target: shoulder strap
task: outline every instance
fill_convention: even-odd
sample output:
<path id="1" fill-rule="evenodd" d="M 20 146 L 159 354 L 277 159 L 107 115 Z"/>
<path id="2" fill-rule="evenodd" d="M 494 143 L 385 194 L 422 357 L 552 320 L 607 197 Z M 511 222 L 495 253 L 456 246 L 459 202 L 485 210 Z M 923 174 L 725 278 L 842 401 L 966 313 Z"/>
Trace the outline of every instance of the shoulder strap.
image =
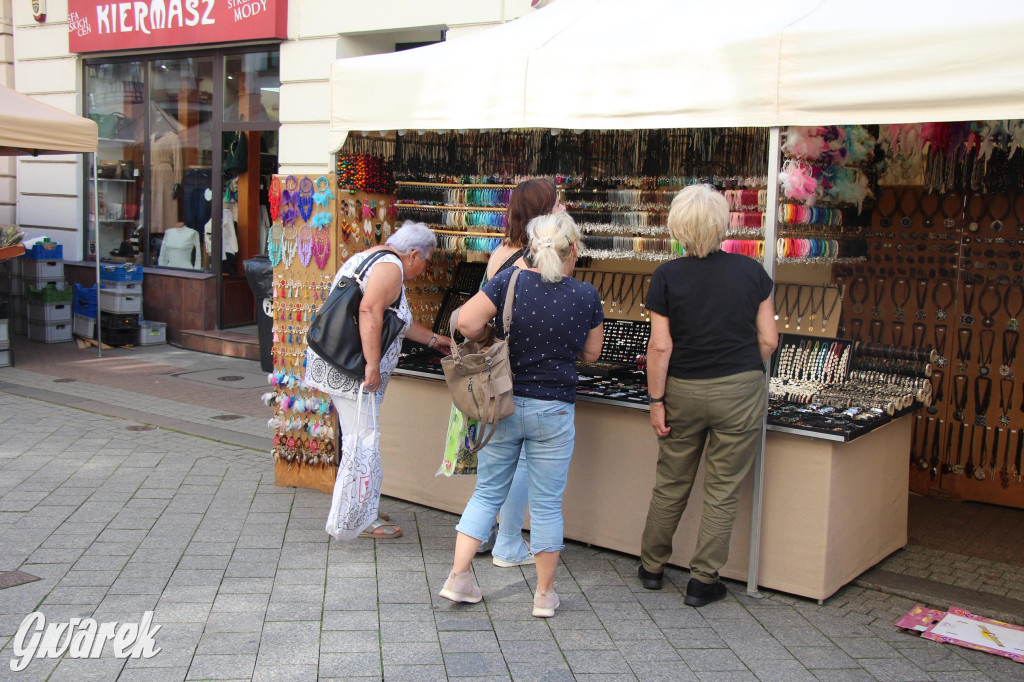
<path id="1" fill-rule="evenodd" d="M 389 249 L 383 249 L 374 253 L 365 259 L 357 268 L 353 275 L 360 283 L 364 274 L 372 263 L 387 255 L 393 255 L 400 258 L 397 253 Z M 401 291 L 399 297 L 388 307 L 395 308 L 400 304 L 401 298 Z"/>
<path id="2" fill-rule="evenodd" d="M 510 278 L 506 294 L 503 310 L 503 325 L 505 332 L 506 341 L 510 338 L 510 333 L 512 321 L 512 308 L 514 300 L 515 290 L 515 285 L 521 271 L 518 267 Z"/>
<path id="3" fill-rule="evenodd" d="M 364 273 L 372 263 L 384 256 L 391 255 L 398 257 L 397 253 L 389 249 L 383 249 L 372 254 L 363 260 L 354 273 L 354 276 L 358 279 L 362 277 Z"/>

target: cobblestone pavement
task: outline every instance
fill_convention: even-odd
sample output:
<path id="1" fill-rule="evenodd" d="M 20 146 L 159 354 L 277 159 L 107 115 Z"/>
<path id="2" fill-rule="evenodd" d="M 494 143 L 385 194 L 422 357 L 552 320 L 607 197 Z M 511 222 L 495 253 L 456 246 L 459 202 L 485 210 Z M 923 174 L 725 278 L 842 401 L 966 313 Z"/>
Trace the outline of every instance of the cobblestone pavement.
<path id="1" fill-rule="evenodd" d="M 728 599 L 699 610 L 684 606 L 679 588 L 689 575 L 670 569 L 665 591 L 647 592 L 638 585 L 635 558 L 569 542 L 555 580 L 563 604 L 552 620 L 531 618 L 533 568 L 498 569 L 483 555 L 473 564 L 486 600 L 477 605 L 454 605 L 436 596 L 451 562 L 456 516 L 389 498 L 381 502 L 406 534 L 390 541 L 330 542 L 322 529 L 330 498 L 321 492 L 275 487 L 263 406 L 250 405 L 265 388 L 234 389 L 177 375 L 211 369 L 249 378 L 260 375 L 257 363 L 168 349 L 161 351 L 112 353 L 101 361 L 81 356 L 93 375 L 72 371 L 75 360 L 42 362 L 22 352 L 18 367 L 0 370 L 0 571 L 20 569 L 42 580 L 0 591 L 0 677 L 18 680 L 350 679 L 425 680 L 443 679 L 806 680 L 1020 680 L 1022 667 L 1005 659 L 920 639 L 892 625 L 914 601 L 850 585 L 823 604 L 764 590 L 758 599 L 746 595 L 744 585 L 730 582 Z M 153 610 L 160 653 L 151 659 L 116 660 L 108 646 L 99 660 L 35 659 L 21 674 L 8 671 L 15 633 L 25 615 L 38 609 L 52 624 L 89 616 L 99 621 L 139 621 L 144 611 Z M 915 564 L 932 555 L 910 549 L 889 560 Z"/>

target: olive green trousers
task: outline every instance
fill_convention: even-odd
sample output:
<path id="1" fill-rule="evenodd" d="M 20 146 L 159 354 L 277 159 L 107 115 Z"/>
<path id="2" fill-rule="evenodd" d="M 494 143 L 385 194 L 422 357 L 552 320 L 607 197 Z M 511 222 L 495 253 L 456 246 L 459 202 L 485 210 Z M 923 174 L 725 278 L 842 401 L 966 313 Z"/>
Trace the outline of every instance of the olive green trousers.
<path id="1" fill-rule="evenodd" d="M 754 370 L 719 378 L 686 380 L 668 377 L 665 394 L 666 424 L 672 430 L 668 437 L 660 439 L 656 478 L 642 540 L 641 558 L 644 569 L 660 574 L 672 555 L 672 539 L 688 501 L 703 453 L 705 461 L 702 516 L 695 550 L 690 563 L 691 576 L 705 583 L 711 583 L 718 579 L 718 571 L 727 561 L 731 533 L 737 512 L 741 484 L 751 465 L 760 442 L 763 420 L 768 406 L 764 372 Z"/>

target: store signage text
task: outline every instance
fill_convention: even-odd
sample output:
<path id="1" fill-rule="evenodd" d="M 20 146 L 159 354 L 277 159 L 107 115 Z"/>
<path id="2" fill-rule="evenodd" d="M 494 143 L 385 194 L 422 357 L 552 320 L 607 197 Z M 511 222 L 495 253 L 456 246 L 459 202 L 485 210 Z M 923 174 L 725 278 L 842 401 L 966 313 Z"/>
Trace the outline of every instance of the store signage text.
<path id="1" fill-rule="evenodd" d="M 70 51 L 86 52 L 222 42 L 268 38 L 285 38 L 287 26 L 287 0 L 138 0 L 119 2 L 103 0 L 69 0 L 68 15 Z"/>

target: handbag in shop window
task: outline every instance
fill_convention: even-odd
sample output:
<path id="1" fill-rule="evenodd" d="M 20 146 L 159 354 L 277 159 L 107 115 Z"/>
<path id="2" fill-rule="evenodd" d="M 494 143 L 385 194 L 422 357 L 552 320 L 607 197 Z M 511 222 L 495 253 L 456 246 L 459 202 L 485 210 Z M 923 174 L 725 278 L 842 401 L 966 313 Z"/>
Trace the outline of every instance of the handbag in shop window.
<path id="1" fill-rule="evenodd" d="M 506 339 L 494 341 L 489 347 L 485 347 L 482 339 L 467 340 L 461 344 L 452 343 L 452 355 L 442 358 L 441 362 L 448 388 L 454 405 L 468 419 L 479 421 L 478 429 L 472 438 L 467 438 L 466 449 L 473 453 L 483 448 L 493 435 L 499 420 L 514 414 L 513 383 L 508 346 L 511 331 L 515 286 L 520 272 L 517 268 L 509 280 L 504 303 L 502 317 Z M 451 316 L 449 335 L 454 336 L 459 310 L 455 309 Z"/>

